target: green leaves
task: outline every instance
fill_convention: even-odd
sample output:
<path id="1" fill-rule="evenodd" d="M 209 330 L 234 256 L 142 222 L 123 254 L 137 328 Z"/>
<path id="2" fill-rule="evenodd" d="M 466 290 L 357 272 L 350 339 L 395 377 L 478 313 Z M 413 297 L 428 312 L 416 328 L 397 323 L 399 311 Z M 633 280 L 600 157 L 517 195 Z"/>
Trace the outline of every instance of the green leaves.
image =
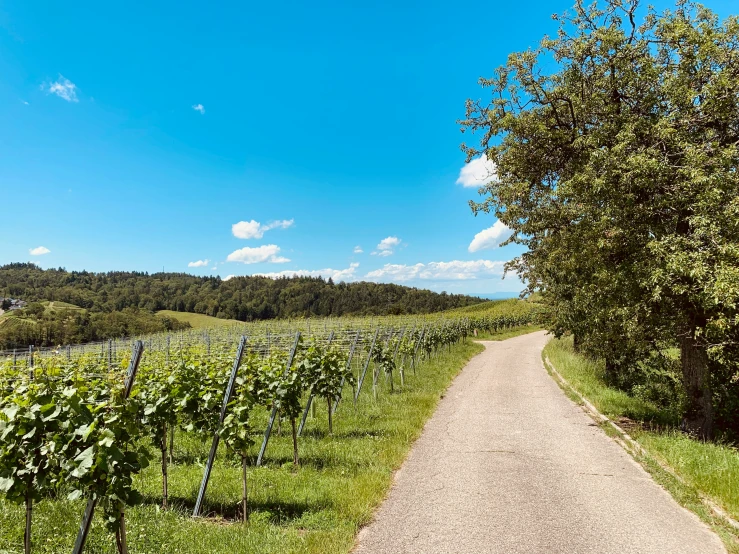
<path id="1" fill-rule="evenodd" d="M 712 12 L 692 2 L 679 2 L 676 11 L 658 14 L 649 9 L 642 26 L 630 23 L 639 1 L 603 0 L 587 6 L 578 1 L 570 14 L 561 17 L 558 36 L 544 39 L 536 50 L 512 54 L 494 76 L 480 82 L 492 94 L 489 101 L 468 102 L 463 127 L 482 136 L 479 146 L 462 145 L 470 158 L 485 155 L 496 167 L 495 175 L 481 190 L 484 200 L 472 204 L 473 212 L 492 212 L 513 231 L 512 241 L 526 247 L 526 252 L 506 265 L 526 282 L 529 292 L 543 291 L 549 327 L 557 334 L 574 333 L 578 347 L 593 357 L 603 357 L 617 378 L 636 373 L 661 349 L 677 346 L 680 337 L 690 336 L 696 349 L 706 354 L 712 369 L 690 397 L 710 397 L 691 410 L 709 414 L 712 394 L 722 412 L 739 394 L 725 379 L 739 370 L 739 229 L 736 216 L 739 197 L 739 67 L 736 56 L 739 28 L 736 17 L 721 21 Z M 728 412 L 723 415 L 739 437 L 739 417 Z"/>
<path id="2" fill-rule="evenodd" d="M 90 446 L 74 458 L 74 461 L 78 463 L 75 468 L 71 473 L 71 477 L 80 478 L 87 474 L 93 465 L 95 458 L 95 450 L 94 446 Z"/>
<path id="3" fill-rule="evenodd" d="M 354 381 L 353 373 L 346 366 L 347 359 L 345 354 L 336 348 L 326 347 L 314 342 L 302 353 L 300 361 L 296 364 L 296 371 L 302 375 L 303 383 L 306 389 L 312 392 L 315 396 L 327 399 L 333 399 L 340 394 L 342 379 L 349 385 L 353 387 Z"/>

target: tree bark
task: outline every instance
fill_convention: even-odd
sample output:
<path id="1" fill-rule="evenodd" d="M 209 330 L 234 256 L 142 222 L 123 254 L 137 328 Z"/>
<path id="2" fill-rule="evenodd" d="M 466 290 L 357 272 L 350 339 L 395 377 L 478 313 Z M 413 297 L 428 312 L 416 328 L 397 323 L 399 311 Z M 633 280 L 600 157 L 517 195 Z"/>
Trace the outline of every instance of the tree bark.
<path id="1" fill-rule="evenodd" d="M 290 418 L 291 423 L 293 443 L 293 462 L 295 466 L 299 466 L 298 450 L 297 437 L 296 424 L 295 417 Z"/>
<path id="2" fill-rule="evenodd" d="M 581 339 L 579 333 L 573 332 L 573 348 L 576 353 L 579 353 L 581 349 Z"/>
<path id="3" fill-rule="evenodd" d="M 613 386 L 617 386 L 618 382 L 617 375 L 617 368 L 615 362 L 610 358 L 605 358 L 605 379 L 607 384 Z"/>
<path id="4" fill-rule="evenodd" d="M 680 338 L 681 361 L 684 385 L 687 397 L 687 403 L 684 413 L 682 427 L 684 431 L 701 439 L 708 440 L 713 437 L 713 431 L 714 415 L 712 393 L 710 383 L 710 369 L 706 346 L 697 341 L 694 326 Z"/>
<path id="5" fill-rule="evenodd" d="M 120 514 L 120 523 L 118 531 L 116 533 L 116 542 L 118 554 L 128 554 L 127 545 L 126 533 L 125 520 L 125 513 L 123 509 L 121 509 Z"/>

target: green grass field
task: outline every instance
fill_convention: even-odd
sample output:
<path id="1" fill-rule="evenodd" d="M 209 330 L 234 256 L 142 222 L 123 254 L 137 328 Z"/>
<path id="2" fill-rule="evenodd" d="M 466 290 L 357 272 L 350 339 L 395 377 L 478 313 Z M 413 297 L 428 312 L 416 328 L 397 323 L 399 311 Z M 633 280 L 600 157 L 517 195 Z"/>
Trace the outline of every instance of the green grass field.
<path id="1" fill-rule="evenodd" d="M 182 432 L 175 440 L 175 461 L 169 472 L 170 511 L 161 511 L 160 462 L 156 454 L 149 467 L 137 478 L 137 487 L 146 495 L 144 504 L 126 510 L 129 550 L 133 553 L 276 553 L 299 552 L 329 554 L 349 552 L 360 527 L 368 523 L 389 489 L 394 471 L 399 467 L 454 376 L 482 346 L 469 340 L 419 365 L 417 376 L 409 369 L 404 389 L 396 381 L 393 393 L 380 377 L 381 391 L 377 400 L 372 399 L 371 382 L 365 382 L 356 410 L 351 399 L 351 389 L 347 389 L 334 421 L 334 437 L 327 437 L 326 405 L 319 401 L 315 420 L 310 418 L 300 442 L 301 466 L 293 468 L 289 424 L 271 438 L 264 468 L 249 467 L 250 524 L 235 522 L 241 491 L 241 474 L 237 461 L 221 447 L 206 498 L 203 519 L 190 518 L 209 445 Z M 79 501 L 45 499 L 34 507 L 34 553 L 70 552 L 84 505 Z M 20 552 L 23 546 L 24 507 L 1 500 L 0 505 L 0 552 Z M 97 514 L 85 552 L 96 553 L 115 552 L 114 539 L 104 529 L 102 519 Z M 261 409 L 255 426 L 256 454 L 266 420 L 266 413 Z"/>
<path id="2" fill-rule="evenodd" d="M 184 312 L 180 312 L 169 310 L 162 310 L 157 312 L 157 315 L 169 317 L 179 321 L 189 323 L 192 328 L 210 328 L 222 326 L 226 326 L 243 323 L 236 320 L 226 319 L 222 319 L 202 314 Z"/>
<path id="3" fill-rule="evenodd" d="M 713 527 L 722 538 L 730 552 L 739 554 L 739 531 L 724 524 L 707 509 L 700 500 L 700 496 L 708 497 L 735 519 L 739 519 L 739 450 L 726 444 L 702 442 L 691 438 L 675 429 L 676 419 L 675 415 L 641 399 L 633 397 L 624 392 L 605 385 L 603 364 L 592 361 L 575 353 L 570 338 L 561 340 L 553 339 L 545 348 L 543 354 L 578 393 L 589 401 L 601 412 L 617 422 L 623 417 L 632 420 L 628 432 L 648 453 L 652 460 L 640 460 L 659 482 L 668 489 L 680 503 L 694 511 Z M 683 480 L 685 484 L 680 483 L 660 468 L 660 464 L 667 466 Z"/>

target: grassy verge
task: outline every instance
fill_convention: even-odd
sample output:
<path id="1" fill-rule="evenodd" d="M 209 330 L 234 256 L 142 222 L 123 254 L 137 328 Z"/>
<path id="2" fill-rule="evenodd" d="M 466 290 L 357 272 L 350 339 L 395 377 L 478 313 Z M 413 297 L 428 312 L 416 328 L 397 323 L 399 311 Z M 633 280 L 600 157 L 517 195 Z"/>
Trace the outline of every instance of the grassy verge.
<path id="1" fill-rule="evenodd" d="M 573 351 L 571 340 L 554 340 L 545 347 L 543 354 L 578 393 L 588 400 L 602 413 L 618 423 L 628 417 L 628 432 L 645 450 L 649 456 L 639 460 L 655 479 L 671 492 L 677 501 L 697 514 L 714 528 L 722 538 L 730 552 L 739 554 L 739 531 L 725 524 L 710 511 L 700 500 L 701 496 L 708 498 L 735 519 L 739 519 L 739 451 L 731 446 L 694 440 L 674 429 L 675 415 L 648 402 L 607 386 L 604 379 L 604 368 L 602 364 L 589 360 Z M 668 467 L 683 480 L 682 484 L 659 465 Z"/>
<path id="2" fill-rule="evenodd" d="M 365 384 L 355 409 L 348 389 L 335 416 L 333 437 L 327 437 L 326 405 L 319 401 L 315 419 L 310 419 L 299 442 L 301 465 L 297 470 L 292 467 L 292 445 L 287 426 L 270 440 L 265 467 L 249 467 L 249 495 L 252 512 L 250 525 L 234 522 L 241 492 L 241 477 L 239 464 L 221 448 L 211 479 L 204 509 L 205 518 L 194 520 L 190 516 L 210 446 L 187 434 L 178 434 L 175 443 L 175 464 L 170 467 L 169 489 L 171 510 L 160 511 L 161 493 L 160 461 L 155 458 L 136 483 L 146 498 L 143 504 L 129 509 L 126 514 L 129 549 L 131 553 L 197 553 L 212 552 L 247 553 L 344 553 L 350 550 L 360 527 L 368 523 L 391 485 L 393 472 L 400 466 L 452 379 L 471 357 L 482 350 L 482 346 L 470 341 L 419 365 L 417 374 L 407 370 L 405 387 L 401 388 L 396 377 L 394 393 L 380 377 L 381 390 L 377 401 L 373 400 L 371 378 Z M 34 553 L 71 552 L 84 503 L 64 500 L 43 500 L 34 509 Z M 24 509 L 0 499 L 0 552 L 21 552 L 24 523 Z M 115 552 L 114 540 L 104 529 L 99 512 L 93 524 L 86 552 L 95 553 Z M 260 414 L 258 425 L 262 430 L 266 414 Z M 257 451 L 261 437 L 255 434 Z"/>

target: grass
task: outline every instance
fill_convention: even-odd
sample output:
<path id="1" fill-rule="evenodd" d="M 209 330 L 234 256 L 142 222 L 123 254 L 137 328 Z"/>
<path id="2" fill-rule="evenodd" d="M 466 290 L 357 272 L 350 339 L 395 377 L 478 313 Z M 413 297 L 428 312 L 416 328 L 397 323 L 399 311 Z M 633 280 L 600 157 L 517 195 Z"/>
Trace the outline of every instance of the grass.
<path id="1" fill-rule="evenodd" d="M 169 317 L 177 320 L 181 322 L 185 322 L 190 324 L 192 328 L 210 328 L 222 326 L 228 326 L 243 323 L 236 320 L 228 319 L 223 319 L 201 314 L 185 312 L 180 312 L 169 310 L 162 310 L 157 312 L 157 315 Z"/>
<path id="2" fill-rule="evenodd" d="M 47 313 L 52 312 L 64 310 L 81 311 L 83 312 L 86 311 L 85 309 L 73 304 L 57 301 L 44 301 L 40 303 L 45 306 L 45 310 Z"/>
<path id="3" fill-rule="evenodd" d="M 522 326 L 491 333 L 485 332 L 479 332 L 475 340 L 485 340 L 500 341 L 526 334 L 538 331 L 543 330 L 544 326 L 533 324 Z"/>
<path id="4" fill-rule="evenodd" d="M 628 418 L 637 424 L 627 432 L 648 452 L 648 457 L 639 460 L 652 475 L 684 506 L 697 514 L 715 529 L 731 553 L 739 553 L 739 532 L 722 522 L 700 500 L 701 496 L 709 498 L 723 509 L 734 519 L 739 519 L 739 451 L 729 445 L 698 441 L 678 431 L 675 427 L 675 415 L 669 411 L 605 385 L 603 365 L 587 359 L 574 352 L 571 339 L 560 340 L 554 339 L 545 348 L 543 354 L 575 390 L 594 405 L 600 412 L 617 421 L 622 418 Z M 662 468 L 660 464 L 669 468 L 682 479 L 683 484 Z"/>
<path id="5" fill-rule="evenodd" d="M 461 316 L 468 315 L 486 315 L 505 314 L 518 307 L 527 303 L 527 301 L 518 299 L 507 299 L 503 300 L 491 300 L 459 308 L 454 308 L 443 312 L 444 314 Z"/>
<path id="6" fill-rule="evenodd" d="M 270 440 L 265 467 L 249 468 L 249 493 L 252 512 L 250 525 L 235 522 L 241 487 L 240 467 L 221 447 L 211 479 L 204 509 L 205 518 L 196 520 L 189 517 L 196 496 L 209 446 L 193 436 L 182 433 L 175 440 L 175 464 L 170 467 L 169 491 L 172 508 L 166 512 L 159 509 L 161 498 L 160 462 L 156 457 L 136 481 L 146 500 L 143 504 L 126 510 L 129 549 L 133 553 L 192 553 L 215 552 L 246 553 L 346 553 L 351 549 L 359 529 L 371 521 L 374 512 L 389 490 L 394 472 L 401 464 L 453 378 L 471 357 L 482 350 L 482 346 L 470 340 L 420 365 L 417 376 L 408 370 L 405 387 L 401 389 L 396 379 L 395 392 L 391 393 L 381 377 L 382 389 L 377 400 L 373 400 L 370 381 L 365 383 L 355 410 L 348 388 L 334 419 L 334 437 L 327 437 L 326 406 L 319 401 L 316 419 L 310 419 L 299 442 L 301 465 L 297 470 L 292 467 L 292 447 L 287 426 Z M 64 500 L 43 500 L 34 509 L 34 553 L 57 553 L 71 550 L 84 503 Z M 0 552 L 20 552 L 22 547 L 24 508 L 2 500 L 0 504 Z M 95 553 L 115 552 L 114 540 L 105 531 L 99 513 L 92 528 L 86 552 Z M 260 412 L 257 428 L 255 453 L 259 445 L 267 414 Z"/>

